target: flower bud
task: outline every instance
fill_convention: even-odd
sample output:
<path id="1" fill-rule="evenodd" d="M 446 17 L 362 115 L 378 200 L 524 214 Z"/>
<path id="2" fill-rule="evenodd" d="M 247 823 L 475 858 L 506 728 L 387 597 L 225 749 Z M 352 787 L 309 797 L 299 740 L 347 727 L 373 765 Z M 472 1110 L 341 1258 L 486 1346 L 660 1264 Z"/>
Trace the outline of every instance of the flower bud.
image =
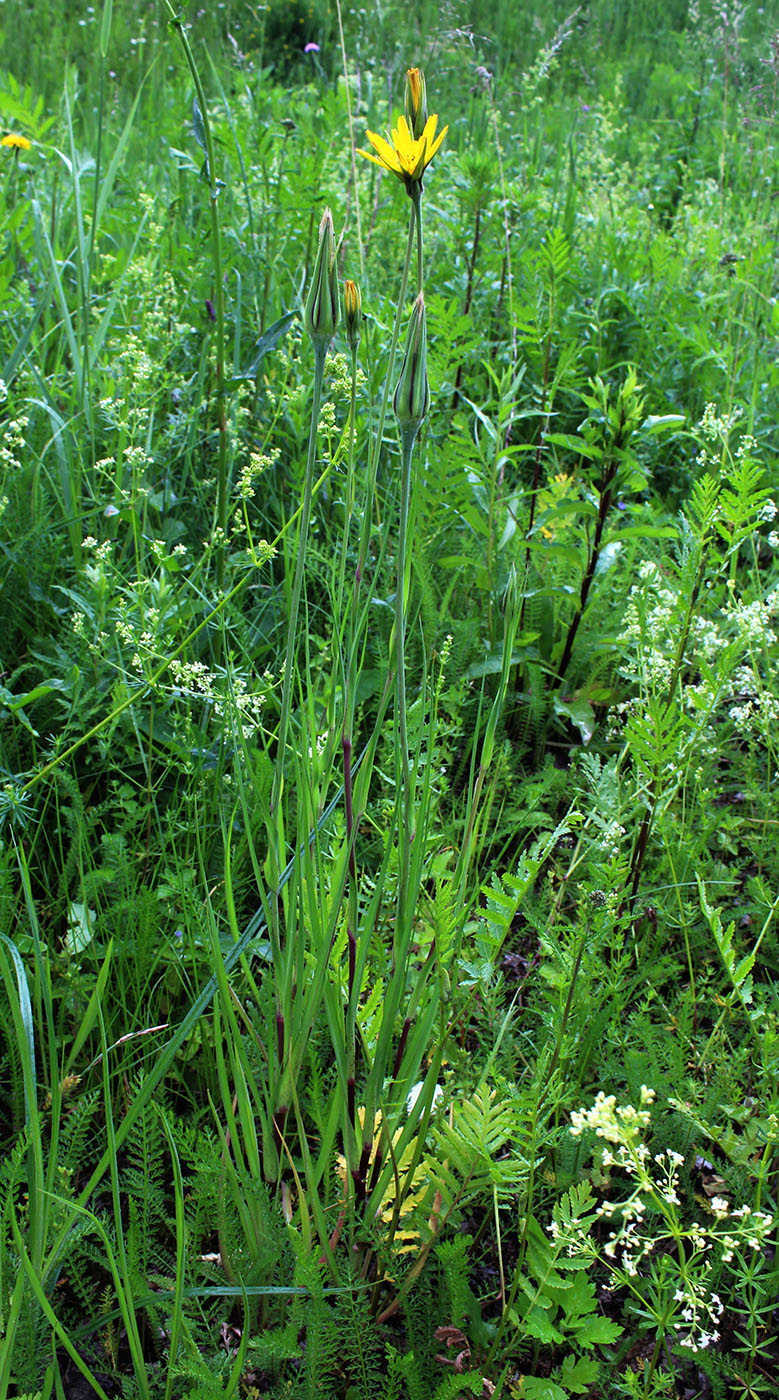
<path id="1" fill-rule="evenodd" d="M 424 75 L 418 67 L 407 69 L 405 92 L 405 113 L 407 122 L 415 140 L 421 139 L 427 120 L 426 85 Z"/>
<path id="2" fill-rule="evenodd" d="M 408 331 L 405 354 L 393 402 L 395 411 L 404 440 L 412 444 L 429 407 L 429 391 L 426 361 L 426 318 L 424 296 L 420 291 L 413 305 Z"/>
<path id="3" fill-rule="evenodd" d="M 306 328 L 313 341 L 329 345 L 338 325 L 339 315 L 339 301 L 334 230 L 331 211 L 326 207 L 320 225 L 318 250 L 305 309 L 305 322 Z"/>
<path id="4" fill-rule="evenodd" d="M 361 334 L 362 314 L 360 289 L 354 281 L 347 279 L 344 284 L 344 316 L 347 338 L 351 349 L 356 350 Z"/>

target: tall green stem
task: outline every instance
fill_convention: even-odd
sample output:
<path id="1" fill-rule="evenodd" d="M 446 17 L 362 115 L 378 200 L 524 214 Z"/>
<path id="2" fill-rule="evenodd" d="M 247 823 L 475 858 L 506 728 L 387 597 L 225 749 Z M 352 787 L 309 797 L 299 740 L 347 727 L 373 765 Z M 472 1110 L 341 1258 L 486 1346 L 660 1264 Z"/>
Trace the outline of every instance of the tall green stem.
<path id="1" fill-rule="evenodd" d="M 396 928 L 398 937 L 402 937 L 406 912 L 411 846 L 414 837 L 413 818 L 414 809 L 409 754 L 405 678 L 405 630 L 406 626 L 408 521 L 411 489 L 411 468 L 414 444 L 418 429 L 416 424 L 413 429 L 402 434 L 401 494 L 399 529 L 395 622 L 396 644 L 396 692 L 398 761 L 396 765 L 400 779 L 398 842 L 399 852 L 399 878 Z"/>
<path id="2" fill-rule="evenodd" d="M 292 701 L 293 668 L 297 638 L 297 621 L 303 582 L 306 548 L 310 522 L 315 458 L 321 394 L 327 346 L 321 339 L 314 342 L 315 363 L 313 397 L 305 479 L 303 506 L 300 524 L 291 604 L 288 625 L 282 691 L 281 711 L 271 807 L 278 838 L 275 858 L 277 863 L 273 881 L 284 864 L 284 857 L 280 805 L 283 782 L 283 770 Z"/>
<path id="3" fill-rule="evenodd" d="M 413 248 L 416 216 L 412 209 L 393 334 L 377 430 L 373 437 L 369 461 L 369 472 L 368 489 L 361 536 L 355 587 L 356 593 L 359 588 L 368 550 L 372 517 L 372 503 L 390 393 L 392 384 L 404 304 L 407 290 L 410 265 Z"/>
<path id="4" fill-rule="evenodd" d="M 344 798 L 348 839 L 351 844 L 349 867 L 349 899 L 347 925 L 349 969 L 347 1024 L 347 1111 L 350 1123 L 345 1149 L 348 1157 L 355 1149 L 357 1125 L 355 1120 L 356 1022 L 359 988 L 354 986 L 357 961 L 358 915 L 357 878 L 354 844 L 359 814 L 353 810 L 352 761 L 357 678 L 361 648 L 364 643 L 364 628 L 359 625 L 359 598 L 370 538 L 376 478 L 395 363 L 414 243 L 416 212 L 412 209 L 392 339 L 377 430 L 372 438 L 369 459 L 368 484 L 364 506 L 357 567 L 355 573 L 349 624 L 342 741 L 344 770 Z M 359 1176 L 356 1158 L 348 1164 L 353 1178 Z M 353 437 L 350 437 L 349 476 L 351 472 Z M 353 374 L 352 402 L 354 423 L 355 382 Z M 351 489 L 347 481 L 347 504 L 352 500 Z M 344 535 L 344 556 L 347 541 Z"/>
<path id="5" fill-rule="evenodd" d="M 417 294 L 421 293 L 423 289 L 423 241 L 421 211 L 421 184 L 416 184 L 410 187 L 410 196 L 414 207 L 417 237 Z"/>
<path id="6" fill-rule="evenodd" d="M 216 176 L 214 141 L 208 116 L 205 92 L 183 22 L 168 0 L 164 1 L 171 25 L 177 31 L 194 84 L 202 123 L 206 152 L 214 284 L 214 300 L 216 352 L 216 392 L 218 437 L 217 526 L 218 536 L 216 553 L 217 585 L 220 590 L 224 582 L 225 552 L 228 511 L 227 488 L 227 445 L 225 391 L 225 312 L 220 230 L 217 206 L 219 183 Z"/>

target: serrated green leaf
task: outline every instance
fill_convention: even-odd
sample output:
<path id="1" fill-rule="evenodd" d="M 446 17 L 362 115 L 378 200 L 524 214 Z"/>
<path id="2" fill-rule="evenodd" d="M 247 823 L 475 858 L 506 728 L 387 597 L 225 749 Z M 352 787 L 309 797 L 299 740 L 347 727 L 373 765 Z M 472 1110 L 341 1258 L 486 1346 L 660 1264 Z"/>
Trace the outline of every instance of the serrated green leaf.
<path id="1" fill-rule="evenodd" d="M 518 1400 L 569 1400 L 568 1392 L 555 1382 L 547 1378 L 523 1376 L 516 1385 L 512 1385 L 511 1394 Z"/>
<path id="2" fill-rule="evenodd" d="M 622 1333 L 624 1329 L 621 1325 L 605 1317 L 590 1316 L 582 1320 L 580 1325 L 576 1326 L 575 1330 L 576 1340 L 585 1348 L 613 1343 Z"/>
<path id="3" fill-rule="evenodd" d="M 512 1311 L 511 1318 L 512 1322 L 516 1319 L 516 1324 L 524 1335 L 549 1345 L 558 1345 L 564 1340 L 563 1334 L 556 1329 L 541 1307 L 533 1305 L 521 1320 Z"/>
<path id="4" fill-rule="evenodd" d="M 597 1306 L 594 1283 L 584 1273 L 578 1272 L 570 1281 L 566 1279 L 567 1285 L 565 1291 L 553 1287 L 549 1289 L 550 1294 L 564 1309 L 566 1323 L 571 1324 L 574 1320 L 578 1320 L 589 1314 L 594 1313 Z"/>
<path id="5" fill-rule="evenodd" d="M 579 1358 L 569 1355 L 564 1360 L 560 1369 L 560 1379 L 568 1389 L 576 1394 L 585 1393 L 591 1386 L 597 1382 L 600 1374 L 600 1363 L 592 1358 Z"/>

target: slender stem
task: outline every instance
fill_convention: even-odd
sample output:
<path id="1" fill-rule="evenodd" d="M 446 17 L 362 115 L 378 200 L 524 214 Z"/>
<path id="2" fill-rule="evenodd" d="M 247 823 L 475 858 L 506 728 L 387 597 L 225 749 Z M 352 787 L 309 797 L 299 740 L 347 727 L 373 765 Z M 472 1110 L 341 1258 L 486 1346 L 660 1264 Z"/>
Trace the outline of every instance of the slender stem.
<path id="1" fill-rule="evenodd" d="M 271 802 L 269 830 L 270 885 L 268 929 L 275 977 L 276 1003 L 276 1050 L 279 1086 L 283 1085 L 287 1040 L 285 981 L 285 961 L 282 952 L 281 927 L 281 900 L 282 872 L 286 857 L 282 800 L 284 763 L 291 712 L 299 607 L 303 586 L 306 548 L 310 524 L 319 412 L 325 361 L 329 341 L 319 336 L 314 341 L 314 387 L 302 509 L 297 540 L 296 561 L 289 618 L 282 687 L 281 710 Z M 288 1103 L 278 1103 L 274 1115 L 274 1149 L 282 1142 Z M 268 1179 L 274 1179 L 279 1162 L 275 1158 L 265 1168 Z"/>
<path id="2" fill-rule="evenodd" d="M 342 620 L 344 612 L 345 577 L 351 519 L 354 506 L 354 467 L 355 445 L 356 395 L 357 385 L 357 346 L 351 348 L 351 390 L 349 420 L 349 434 L 346 483 L 344 494 L 344 514 L 342 543 L 337 592 L 337 617 Z"/>
<path id="3" fill-rule="evenodd" d="M 356 1024 L 359 989 L 355 984 L 358 941 L 358 895 L 354 841 L 356 836 L 352 784 L 352 761 L 357 679 L 360 653 L 365 638 L 359 624 L 358 606 L 361 584 L 369 547 L 376 479 L 381 448 L 408 283 L 417 213 L 412 209 L 392 339 L 378 424 L 370 446 L 367 488 L 349 621 L 342 741 L 344 768 L 344 797 L 348 838 L 351 844 L 349 860 L 349 899 L 347 917 L 348 972 L 347 1037 L 348 1116 L 349 1126 L 344 1146 L 357 1202 L 364 1196 L 364 1179 L 368 1160 L 357 1162 L 357 1128 L 354 1109 L 354 1080 L 356 1072 Z M 353 498 L 352 473 L 355 391 L 355 380 L 353 372 L 352 399 L 352 433 L 350 437 L 349 476 L 347 480 L 347 505 L 350 510 Z M 346 553 L 348 514 L 343 546 L 342 571 Z"/>
<path id="4" fill-rule="evenodd" d="M 351 180 L 355 195 L 357 235 L 361 275 L 364 276 L 365 269 L 361 222 L 360 202 L 356 166 L 353 116 L 351 104 L 351 90 L 349 80 L 347 59 L 340 0 L 336 0 L 336 7 L 344 80 L 344 88 L 346 99 L 350 144 L 351 172 Z"/>
<path id="5" fill-rule="evenodd" d="M 468 265 L 466 292 L 463 305 L 463 317 L 469 317 L 473 294 L 476 261 L 479 245 L 482 206 L 480 202 L 476 204 L 471 255 Z M 456 408 L 460 393 L 464 370 L 464 361 L 460 359 L 454 381 L 451 405 L 452 411 Z M 496 441 L 496 453 L 498 445 Z"/>
<path id="6" fill-rule="evenodd" d="M 396 698 L 397 720 L 396 745 L 396 773 L 399 778 L 399 813 L 398 838 L 399 874 L 396 925 L 396 947 L 400 945 L 404 935 L 407 913 L 411 847 L 414 837 L 414 807 L 409 752 L 405 676 L 405 638 L 408 570 L 407 566 L 408 526 L 411 490 L 411 469 L 414 447 L 420 423 L 413 423 L 401 428 L 401 487 L 395 620 L 396 658 Z M 417 294 L 423 291 L 423 242 L 421 212 L 421 183 L 408 186 L 413 208 L 411 226 L 417 228 Z"/>
<path id="7" fill-rule="evenodd" d="M 355 584 L 358 589 L 366 561 L 370 535 L 373 497 L 388 405 L 394 372 L 394 367 L 407 288 L 411 256 L 413 249 L 415 226 L 415 214 L 412 210 L 394 328 L 377 430 L 372 441 L 369 461 L 368 488 L 360 545 L 357 573 Z"/>
<path id="8" fill-rule="evenodd" d="M 551 682 L 551 689 L 559 689 L 566 674 L 571 657 L 576 636 L 583 616 L 600 555 L 603 532 L 613 497 L 613 486 L 618 464 L 614 462 L 605 472 L 601 488 L 596 528 L 586 570 L 581 584 L 579 604 L 569 627 L 560 661 L 556 668 L 556 673 Z"/>
<path id="9" fill-rule="evenodd" d="M 418 296 L 423 290 L 423 241 L 421 211 L 421 183 L 411 185 L 409 191 L 415 213 L 417 237 L 417 292 Z"/>
<path id="10" fill-rule="evenodd" d="M 292 701 L 293 668 L 297 639 L 297 621 L 303 582 L 306 549 L 310 520 L 319 412 L 327 344 L 320 339 L 314 342 L 315 364 L 313 397 L 303 500 L 290 611 L 287 630 L 287 638 L 282 688 L 281 711 L 271 807 L 271 812 L 276 815 L 278 845 L 276 850 L 277 870 L 273 878 L 285 863 L 281 837 L 280 804 L 283 782 L 283 770 Z"/>
<path id="11" fill-rule="evenodd" d="M 694 611 L 702 584 L 705 567 L 708 537 L 705 531 L 700 539 L 698 564 L 692 589 L 688 599 L 686 612 L 680 635 L 664 705 L 664 711 L 668 710 L 672 704 L 681 672 L 691 629 Z M 629 890 L 620 903 L 618 917 L 622 914 L 626 906 L 632 909 L 636 903 L 649 837 L 653 826 L 659 799 L 659 778 L 656 774 L 652 800 L 645 812 L 633 852 L 625 884 Z"/>
<path id="12" fill-rule="evenodd" d="M 342 740 L 344 779 L 344 802 L 349 853 L 347 929 L 348 969 L 348 984 L 345 1033 L 347 1061 L 347 1114 L 348 1124 L 344 1145 L 351 1178 L 357 1180 L 358 1129 L 355 1098 L 356 1068 L 356 1010 L 360 988 L 355 986 L 357 958 L 358 895 L 356 862 L 354 845 L 356 836 L 353 803 L 352 766 L 352 728 L 345 718 Z M 357 362 L 357 346 L 352 346 L 352 373 L 348 464 L 344 506 L 344 525 L 338 587 L 338 611 L 343 610 L 349 531 L 354 501 L 354 462 Z M 349 633 L 345 703 L 348 720 L 354 716 L 350 708 L 350 698 L 354 690 L 351 672 L 356 621 L 356 583 L 353 607 L 349 614 Z"/>
<path id="13" fill-rule="evenodd" d="M 342 741 L 345 761 L 352 751 L 356 694 L 356 675 L 361 638 L 357 635 L 358 597 L 369 546 L 372 515 L 372 506 L 389 396 L 394 374 L 394 367 L 407 288 L 416 222 L 416 211 L 412 208 L 403 270 L 388 364 L 378 424 L 371 445 L 369 461 L 368 486 L 363 515 L 358 561 L 355 574 L 345 688 L 345 709 Z M 352 930 L 356 938 L 356 927 Z"/>
<path id="14" fill-rule="evenodd" d="M 554 283 L 553 273 L 550 294 L 549 322 L 546 343 L 539 421 L 541 425 L 534 460 L 529 515 L 525 536 L 527 542 L 525 553 L 525 575 L 529 572 L 532 552 L 531 539 L 533 533 L 539 490 L 541 466 L 545 435 L 548 430 L 550 415 L 550 409 L 548 405 L 549 377 L 553 326 L 554 322 Z M 524 626 L 526 595 L 523 594 L 520 627 Z"/>
<path id="15" fill-rule="evenodd" d="M 408 521 L 411 489 L 411 468 L 414 444 L 418 429 L 416 424 L 402 435 L 401 495 L 399 527 L 395 622 L 396 646 L 396 699 L 397 721 L 396 748 L 396 770 L 400 780 L 398 841 L 400 865 L 396 925 L 396 940 L 402 939 L 405 923 L 408 889 L 411 844 L 414 836 L 413 817 L 413 797 L 411 781 L 408 737 L 405 674 L 405 640 L 406 618 Z"/>
<path id="16" fill-rule="evenodd" d="M 183 22 L 168 0 L 164 0 L 171 24 L 179 36 L 187 63 L 191 72 L 201 116 L 205 141 L 209 195 L 214 283 L 214 306 L 216 322 L 216 390 L 218 437 L 217 514 L 218 539 L 216 553 L 217 585 L 220 590 L 224 582 L 225 552 L 228 509 L 227 492 L 227 449 L 225 391 L 225 313 L 220 231 L 217 203 L 219 186 L 215 171 L 215 151 L 204 89 Z"/>

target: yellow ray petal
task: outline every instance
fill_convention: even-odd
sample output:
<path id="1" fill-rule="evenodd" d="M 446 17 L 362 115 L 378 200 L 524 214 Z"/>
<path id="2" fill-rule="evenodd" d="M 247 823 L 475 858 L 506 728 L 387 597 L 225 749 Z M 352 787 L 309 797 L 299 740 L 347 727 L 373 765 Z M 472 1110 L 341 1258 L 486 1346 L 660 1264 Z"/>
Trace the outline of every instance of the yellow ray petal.
<path id="1" fill-rule="evenodd" d="M 415 139 L 407 123 L 405 116 L 400 115 L 398 119 L 398 125 L 397 130 L 400 134 L 403 141 L 411 145 L 415 144 Z"/>
<path id="2" fill-rule="evenodd" d="M 380 158 L 380 162 L 393 172 L 400 173 L 401 169 L 396 152 L 386 139 L 377 134 L 370 131 L 366 131 L 367 138 Z"/>
<path id="3" fill-rule="evenodd" d="M 434 142 L 427 151 L 425 164 L 427 165 L 432 159 L 441 145 L 448 131 L 448 125 L 443 128 Z"/>
<path id="4" fill-rule="evenodd" d="M 357 148 L 357 153 L 362 155 L 367 159 L 378 165 L 381 169 L 387 169 L 384 161 L 374 154 L 360 148 Z"/>

